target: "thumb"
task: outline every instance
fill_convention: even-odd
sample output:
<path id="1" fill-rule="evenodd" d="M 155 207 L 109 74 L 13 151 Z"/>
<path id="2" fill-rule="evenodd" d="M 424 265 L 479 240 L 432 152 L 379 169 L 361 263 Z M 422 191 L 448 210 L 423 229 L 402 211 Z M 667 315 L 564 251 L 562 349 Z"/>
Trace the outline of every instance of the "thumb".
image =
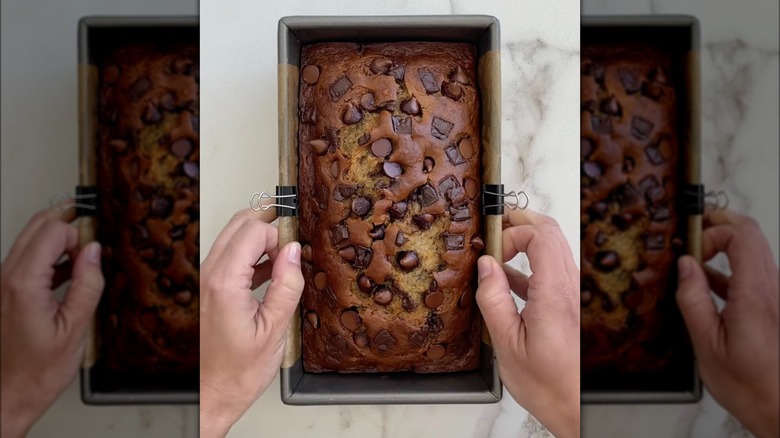
<path id="1" fill-rule="evenodd" d="M 521 320 L 517 307 L 511 295 L 507 278 L 500 264 L 492 256 L 483 256 L 478 260 L 479 282 L 476 299 L 487 327 L 494 341 L 505 345 L 513 343 L 514 339 L 498 339 L 502 336 L 518 336 Z"/>
<path id="2" fill-rule="evenodd" d="M 697 261 L 692 256 L 682 256 L 678 261 L 679 278 L 676 299 L 690 334 L 694 347 L 708 346 L 712 345 L 713 338 L 718 332 L 718 327 L 720 320 L 716 306 L 710 294 L 710 288 L 705 273 Z"/>
<path id="3" fill-rule="evenodd" d="M 283 247 L 274 261 L 271 278 L 271 282 L 264 296 L 261 308 L 264 318 L 268 318 L 273 327 L 285 329 L 296 309 L 302 293 L 304 285 L 300 259 L 301 247 L 298 242 L 291 242 Z"/>
<path id="4" fill-rule="evenodd" d="M 72 281 L 61 306 L 61 313 L 66 323 L 66 327 L 77 327 L 77 331 L 87 326 L 87 323 L 94 313 L 100 299 L 104 286 L 104 279 L 101 269 L 101 245 L 97 242 L 91 242 L 80 251 L 73 266 Z"/>

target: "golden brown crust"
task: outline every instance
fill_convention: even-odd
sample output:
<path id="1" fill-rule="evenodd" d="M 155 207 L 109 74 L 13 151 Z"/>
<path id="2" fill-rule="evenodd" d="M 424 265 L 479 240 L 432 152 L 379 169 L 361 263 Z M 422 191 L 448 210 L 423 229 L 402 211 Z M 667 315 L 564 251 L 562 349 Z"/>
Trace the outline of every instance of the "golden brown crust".
<path id="1" fill-rule="evenodd" d="M 480 172 L 479 98 L 476 85 L 474 47 L 458 43 L 391 43 L 377 44 L 325 43 L 303 47 L 301 64 L 299 152 L 300 158 L 300 238 L 304 246 L 303 344 L 304 366 L 307 371 L 371 372 L 396 371 L 434 372 L 472 370 L 479 365 L 480 320 L 473 301 L 475 261 L 481 251 L 479 198 Z"/>
<path id="2" fill-rule="evenodd" d="M 197 371 L 199 356 L 198 318 L 199 314 L 199 146 L 198 77 L 199 56 L 197 46 L 162 47 L 140 45 L 121 48 L 110 54 L 100 66 L 98 150 L 99 237 L 104 246 L 104 268 L 106 287 L 101 312 L 109 317 L 102 329 L 103 353 L 109 368 L 120 371 L 153 372 Z"/>

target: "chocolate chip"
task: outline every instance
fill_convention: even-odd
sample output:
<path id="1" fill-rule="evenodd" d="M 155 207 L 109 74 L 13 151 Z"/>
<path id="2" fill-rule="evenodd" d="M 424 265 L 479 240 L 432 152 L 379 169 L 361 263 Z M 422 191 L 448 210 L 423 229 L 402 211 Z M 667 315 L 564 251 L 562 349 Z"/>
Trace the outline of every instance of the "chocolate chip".
<path id="1" fill-rule="evenodd" d="M 196 162 L 188 161 L 183 164 L 183 169 L 185 174 L 190 177 L 194 179 L 199 179 L 199 164 Z"/>
<path id="2" fill-rule="evenodd" d="M 441 236 L 444 238 L 445 250 L 450 251 L 462 250 L 464 247 L 464 235 L 460 234 L 455 234 L 445 233 Z"/>
<path id="3" fill-rule="evenodd" d="M 405 72 L 405 65 L 394 65 L 388 72 L 389 75 L 394 77 L 397 81 L 402 81 L 404 80 Z"/>
<path id="4" fill-rule="evenodd" d="M 306 322 L 314 328 L 319 328 L 320 324 L 319 322 L 319 318 L 316 312 L 312 311 L 308 311 L 307 313 L 306 311 L 305 318 Z"/>
<path id="5" fill-rule="evenodd" d="M 342 115 L 342 120 L 345 124 L 349 125 L 353 125 L 361 121 L 363 116 L 359 109 L 355 107 L 352 103 L 348 103 Z"/>
<path id="6" fill-rule="evenodd" d="M 446 139 L 453 128 L 454 124 L 444 119 L 434 116 L 432 121 L 431 130 L 431 135 L 437 138 L 442 140 Z"/>
<path id="7" fill-rule="evenodd" d="M 360 196 L 362 197 L 357 197 L 353 200 L 351 205 L 353 213 L 358 216 L 361 217 L 365 216 L 371 209 L 371 201 L 369 198 Z"/>
<path id="8" fill-rule="evenodd" d="M 383 352 L 390 350 L 396 343 L 396 339 L 388 332 L 383 328 L 375 337 L 372 344 L 376 345 L 377 349 Z"/>
<path id="9" fill-rule="evenodd" d="M 144 76 L 136 80 L 131 86 L 130 91 L 131 97 L 135 100 L 139 99 L 150 89 L 152 84 L 151 80 L 148 77 Z"/>
<path id="10" fill-rule="evenodd" d="M 173 92 L 169 92 L 162 96 L 160 103 L 163 108 L 168 111 L 173 111 L 176 107 L 176 98 Z"/>
<path id="11" fill-rule="evenodd" d="M 636 75 L 635 75 L 629 70 L 621 67 L 618 71 L 618 75 L 621 83 L 625 89 L 626 93 L 631 94 L 635 93 L 640 90 L 640 82 Z"/>
<path id="12" fill-rule="evenodd" d="M 330 96 L 333 102 L 336 102 L 347 93 L 352 86 L 352 82 L 346 76 L 342 76 L 334 83 L 330 86 L 329 90 Z"/>
<path id="13" fill-rule="evenodd" d="M 308 107 L 301 108 L 301 114 L 300 118 L 302 122 L 300 123 L 313 125 L 316 124 L 316 107 L 312 106 Z"/>
<path id="14" fill-rule="evenodd" d="M 393 204 L 389 210 L 390 216 L 395 219 L 402 219 L 405 215 L 407 211 L 408 207 L 407 203 L 403 201 L 400 201 Z"/>
<path id="15" fill-rule="evenodd" d="M 392 63 L 389 59 L 383 58 L 375 58 L 372 62 L 370 68 L 373 74 L 387 74 L 391 67 Z"/>
<path id="16" fill-rule="evenodd" d="M 302 246 L 301 256 L 302 260 L 306 262 L 311 262 L 312 260 L 312 249 L 311 245 L 307 244 L 306 244 Z"/>
<path id="17" fill-rule="evenodd" d="M 183 238 L 185 234 L 187 226 L 186 224 L 181 224 L 183 225 L 177 225 L 173 226 L 169 234 L 172 240 L 179 240 Z"/>
<path id="18" fill-rule="evenodd" d="M 369 233 L 369 237 L 370 237 L 374 240 L 383 240 L 385 235 L 385 226 L 384 224 L 380 224 L 373 227 L 372 229 Z"/>
<path id="19" fill-rule="evenodd" d="M 458 306 L 462 308 L 465 308 L 470 306 L 473 299 L 473 295 L 471 291 L 469 290 L 465 290 L 461 295 L 458 301 Z"/>
<path id="20" fill-rule="evenodd" d="M 372 249 L 362 246 L 358 246 L 356 250 L 356 257 L 352 265 L 359 269 L 364 269 L 368 267 L 372 258 L 373 253 Z"/>
<path id="21" fill-rule="evenodd" d="M 440 306 L 443 302 L 445 296 L 440 292 L 436 291 L 434 292 L 430 292 L 425 296 L 424 301 L 425 306 L 431 309 L 434 309 Z"/>
<path id="22" fill-rule="evenodd" d="M 366 293 L 370 293 L 374 289 L 375 283 L 365 275 L 361 274 L 358 278 L 357 283 L 360 290 Z"/>
<path id="23" fill-rule="evenodd" d="M 318 81 L 320 74 L 320 69 L 315 65 L 306 65 L 302 70 L 302 78 L 305 83 L 310 84 L 314 84 Z"/>
<path id="24" fill-rule="evenodd" d="M 653 100 L 658 100 L 663 94 L 663 90 L 662 86 L 657 83 L 645 81 L 642 85 L 642 94 Z"/>
<path id="25" fill-rule="evenodd" d="M 588 290 L 581 290 L 581 305 L 586 305 L 590 303 L 592 299 L 592 293 Z"/>
<path id="26" fill-rule="evenodd" d="M 437 202 L 439 198 L 435 188 L 428 183 L 427 183 L 420 188 L 420 201 L 422 206 L 425 207 L 429 206 Z"/>
<path id="27" fill-rule="evenodd" d="M 604 67 L 599 65 L 594 65 L 591 70 L 591 72 L 596 82 L 601 83 L 603 83 L 604 79 L 605 71 Z"/>
<path id="28" fill-rule="evenodd" d="M 602 102 L 600 106 L 602 112 L 615 116 L 619 116 L 621 113 L 621 108 L 619 103 L 616 98 L 617 97 L 612 96 L 612 97 Z"/>
<path id="29" fill-rule="evenodd" d="M 353 335 L 353 340 L 356 345 L 361 348 L 363 348 L 367 347 L 369 343 L 369 339 L 367 334 L 364 332 L 358 332 Z"/>
<path id="30" fill-rule="evenodd" d="M 192 292 L 188 290 L 182 290 L 177 292 L 174 296 L 174 300 L 177 304 L 181 305 L 185 305 L 189 304 L 192 300 Z"/>
<path id="31" fill-rule="evenodd" d="M 395 178 L 399 176 L 404 172 L 400 164 L 393 162 L 383 162 L 383 170 L 384 174 L 391 178 Z"/>
<path id="32" fill-rule="evenodd" d="M 612 122 L 610 117 L 606 115 L 602 114 L 595 114 L 591 116 L 591 128 L 595 133 L 604 135 L 612 133 Z"/>
<path id="33" fill-rule="evenodd" d="M 173 282 L 170 277 L 166 276 L 167 275 L 160 274 L 157 281 L 160 288 L 163 292 L 170 292 L 173 286 Z M 120 287 L 120 289 L 124 289 L 124 287 Z M 124 278 L 124 276 L 121 277 Z"/>
<path id="34" fill-rule="evenodd" d="M 601 270 L 605 272 L 609 272 L 615 269 L 620 265 L 620 261 L 619 257 L 617 253 L 613 251 L 598 251 L 595 256 L 595 262 L 597 267 Z"/>
<path id="35" fill-rule="evenodd" d="M 308 142 L 309 146 L 318 154 L 323 154 L 327 151 L 328 147 L 328 143 L 323 139 L 316 139 Z"/>
<path id="36" fill-rule="evenodd" d="M 324 290 L 327 287 L 328 283 L 328 277 L 326 273 L 324 272 L 320 272 L 315 275 L 314 281 L 316 288 L 320 290 Z"/>
<path id="37" fill-rule="evenodd" d="M 441 359 L 445 354 L 446 350 L 444 346 L 438 344 L 430 347 L 426 353 L 426 354 L 429 359 L 436 360 Z"/>
<path id="38" fill-rule="evenodd" d="M 414 251 L 402 251 L 398 253 L 397 259 L 399 264 L 405 271 L 410 271 L 416 268 L 420 264 L 419 258 Z"/>
<path id="39" fill-rule="evenodd" d="M 598 163 L 590 161 L 583 162 L 583 173 L 587 176 L 592 179 L 597 179 L 601 176 L 602 172 L 602 168 Z"/>
<path id="40" fill-rule="evenodd" d="M 393 116 L 392 121 L 394 132 L 401 134 L 412 134 L 412 121 L 410 117 L 406 116 Z"/>
<path id="41" fill-rule="evenodd" d="M 178 140 L 177 140 L 171 144 L 171 150 L 174 155 L 178 157 L 183 158 L 187 157 L 193 150 L 193 144 L 189 139 L 183 138 Z"/>
<path id="42" fill-rule="evenodd" d="M 367 92 L 361 96 L 360 103 L 361 108 L 367 111 L 373 111 L 377 109 L 375 102 L 373 93 Z"/>
<path id="43" fill-rule="evenodd" d="M 338 253 L 341 258 L 350 263 L 354 261 L 356 256 L 356 251 L 354 246 L 350 245 L 339 250 Z"/>
<path id="44" fill-rule="evenodd" d="M 154 124 L 159 123 L 162 119 L 162 114 L 156 106 L 150 103 L 146 107 L 143 114 L 142 119 L 146 124 Z"/>
<path id="45" fill-rule="evenodd" d="M 594 148 L 593 143 L 592 141 L 586 138 L 581 138 L 581 158 L 584 159 L 588 157 L 592 153 Z"/>
<path id="46" fill-rule="evenodd" d="M 121 70 L 119 66 L 115 65 L 108 65 L 103 71 L 103 79 L 104 83 L 108 84 L 112 84 L 116 83 L 119 79 L 121 75 Z"/>
<path id="47" fill-rule="evenodd" d="M 120 154 L 124 152 L 127 148 L 129 143 L 125 140 L 119 139 L 113 139 L 109 141 L 109 144 L 115 153 Z"/>
<path id="48" fill-rule="evenodd" d="M 606 243 L 607 238 L 606 237 L 602 231 L 598 231 L 595 237 L 595 242 L 596 246 L 601 246 L 605 243 Z"/>
<path id="49" fill-rule="evenodd" d="M 435 280 L 437 279 L 432 279 L 430 284 L 429 285 L 429 292 L 433 292 L 438 290 L 438 282 Z"/>
<path id="50" fill-rule="evenodd" d="M 337 245 L 344 241 L 349 239 L 349 231 L 347 226 L 343 223 L 339 223 L 332 227 L 329 233 L 332 241 L 334 245 Z"/>
<path id="51" fill-rule="evenodd" d="M 644 140 L 648 138 L 654 126 L 652 122 L 637 116 L 633 116 L 631 124 L 631 135 L 639 140 Z"/>
<path id="52" fill-rule="evenodd" d="M 463 138 L 459 143 L 459 149 L 461 154 L 463 158 L 467 160 L 473 156 L 474 152 L 474 146 L 472 140 L 468 138 Z"/>
<path id="53" fill-rule="evenodd" d="M 340 169 L 339 168 L 339 162 L 340 161 L 336 160 L 332 162 L 330 170 L 331 170 L 331 175 L 334 179 L 338 179 Z"/>
<path id="54" fill-rule="evenodd" d="M 479 190 L 477 182 L 471 178 L 467 178 L 464 182 L 465 189 L 468 197 L 474 200 L 479 194 Z"/>
<path id="55" fill-rule="evenodd" d="M 435 218 L 432 214 L 418 214 L 413 217 L 413 220 L 418 227 L 424 230 L 426 230 L 430 228 Z"/>
<path id="56" fill-rule="evenodd" d="M 443 90 L 443 94 L 451 99 L 455 101 L 459 100 L 463 94 L 463 89 L 461 85 L 457 83 L 451 82 L 445 85 Z"/>
<path id="57" fill-rule="evenodd" d="M 381 138 L 371 144 L 371 150 L 374 155 L 379 158 L 386 158 L 391 154 L 393 149 L 392 144 L 390 140 L 386 138 Z"/>
<path id="58" fill-rule="evenodd" d="M 400 231 L 399 231 L 396 236 L 396 240 L 395 242 L 396 246 L 402 246 L 407 240 L 403 233 Z"/>
<path id="59" fill-rule="evenodd" d="M 392 300 L 393 296 L 392 292 L 385 286 L 381 285 L 377 286 L 373 293 L 373 298 L 376 303 L 385 306 L 389 304 Z"/>
<path id="60" fill-rule="evenodd" d="M 458 207 L 453 206 L 449 206 L 450 218 L 452 221 L 459 222 L 466 221 L 471 219 L 471 215 L 467 205 L 463 205 Z"/>
<path id="61" fill-rule="evenodd" d="M 360 325 L 362 321 L 361 317 L 355 309 L 350 309 L 343 312 L 340 317 L 340 321 L 343 326 L 349 330 L 353 331 L 357 329 Z"/>
<path id="62" fill-rule="evenodd" d="M 342 201 L 349 198 L 355 194 L 358 190 L 358 186 L 353 184 L 340 184 L 336 186 L 336 187 L 333 193 L 333 199 L 337 201 Z"/>
<path id="63" fill-rule="evenodd" d="M 622 231 L 626 230 L 631 226 L 634 221 L 634 217 L 628 213 L 623 213 L 621 214 L 617 214 L 612 217 L 612 224 L 617 228 Z"/>
<path id="64" fill-rule="evenodd" d="M 452 145 L 445 149 L 445 153 L 449 160 L 452 165 L 459 165 L 465 163 L 466 161 L 457 147 Z"/>
<path id="65" fill-rule="evenodd" d="M 433 73 L 429 69 L 422 68 L 418 70 L 418 75 L 420 79 L 423 86 L 428 94 L 433 94 L 439 92 L 440 88 L 438 83 L 435 78 Z"/>
<path id="66" fill-rule="evenodd" d="M 419 115 L 421 111 L 420 105 L 415 97 L 413 97 L 404 101 L 401 106 L 401 111 L 407 114 L 412 115 Z"/>
<path id="67" fill-rule="evenodd" d="M 479 236 L 474 236 L 471 241 L 470 243 L 472 248 L 473 249 L 478 252 L 482 251 L 485 247 L 484 242 Z"/>
<path id="68" fill-rule="evenodd" d="M 663 234 L 649 234 L 645 236 L 645 244 L 646 250 L 650 251 L 663 250 L 665 246 L 665 238 Z"/>
<path id="69" fill-rule="evenodd" d="M 426 173 L 430 173 L 433 169 L 435 165 L 435 160 L 431 157 L 426 156 L 424 159 L 423 164 L 423 172 Z"/>
<path id="70" fill-rule="evenodd" d="M 607 210 L 608 207 L 606 203 L 602 201 L 595 203 L 590 207 L 588 213 L 592 220 L 598 219 L 602 219 Z"/>
<path id="71" fill-rule="evenodd" d="M 450 79 L 455 82 L 457 82 L 464 85 L 470 83 L 469 78 L 464 71 L 460 66 L 456 66 L 455 70 L 450 74 Z"/>
<path id="72" fill-rule="evenodd" d="M 169 215 L 171 211 L 172 203 L 170 199 L 166 197 L 158 197 L 151 201 L 151 211 L 155 216 L 160 217 L 165 217 Z"/>
<path id="73" fill-rule="evenodd" d="M 643 294 L 640 290 L 631 291 L 627 292 L 623 295 L 623 301 L 626 306 L 631 309 L 636 309 L 642 304 L 643 300 Z"/>

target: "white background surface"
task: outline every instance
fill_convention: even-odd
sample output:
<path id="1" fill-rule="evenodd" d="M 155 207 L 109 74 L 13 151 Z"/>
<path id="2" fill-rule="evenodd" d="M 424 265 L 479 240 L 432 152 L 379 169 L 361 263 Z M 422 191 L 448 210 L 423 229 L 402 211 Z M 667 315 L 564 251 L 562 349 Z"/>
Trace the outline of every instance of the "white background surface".
<path id="1" fill-rule="evenodd" d="M 346 0 L 333 1 L 291 0 L 280 2 L 201 0 L 202 81 L 201 92 L 201 159 L 203 163 L 201 175 L 201 243 L 205 251 L 234 212 L 247 207 L 251 192 L 273 189 L 277 182 L 277 20 L 286 15 L 490 14 L 501 20 L 503 112 L 503 179 L 507 188 L 528 190 L 532 207 L 558 218 L 576 255 L 579 251 L 579 12 L 578 0 L 522 1 L 368 1 Z M 497 437 L 539 437 L 547 435 L 506 393 L 503 402 L 492 405 L 430 406 L 290 407 L 281 404 L 278 379 L 232 430 L 232 436 L 327 437 Z"/>

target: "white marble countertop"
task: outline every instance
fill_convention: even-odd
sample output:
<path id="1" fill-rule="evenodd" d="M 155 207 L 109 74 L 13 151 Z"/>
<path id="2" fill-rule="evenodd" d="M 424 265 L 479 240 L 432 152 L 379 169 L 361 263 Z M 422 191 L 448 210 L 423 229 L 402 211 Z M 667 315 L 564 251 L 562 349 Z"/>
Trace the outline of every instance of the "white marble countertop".
<path id="1" fill-rule="evenodd" d="M 707 190 L 725 190 L 730 198 L 730 208 L 757 218 L 769 241 L 777 264 L 779 252 L 778 191 L 778 58 L 778 2 L 773 0 L 750 0 L 738 2 L 720 0 L 582 0 L 582 15 L 639 14 L 684 14 L 696 16 L 700 22 L 701 33 L 702 127 L 702 179 Z M 679 437 L 706 438 L 747 437 L 748 433 L 706 393 L 701 403 L 685 405 L 587 406 L 582 409 L 583 437 Z M 717 259 L 718 267 L 724 268 L 723 259 Z"/>
<path id="2" fill-rule="evenodd" d="M 501 20 L 503 118 L 502 122 L 503 180 L 507 188 L 527 190 L 534 208 L 552 215 L 560 221 L 576 255 L 579 251 L 579 111 L 579 3 L 575 0 L 478 2 L 455 0 L 377 2 L 348 0 L 321 2 L 298 0 L 275 2 L 201 0 L 201 136 L 202 175 L 201 243 L 207 248 L 235 210 L 247 207 L 251 192 L 271 189 L 277 184 L 277 65 L 276 36 L 278 18 L 288 15 L 395 15 L 418 14 L 489 14 Z M 233 429 L 231 436 L 239 437 L 256 435 L 302 437 L 496 437 L 542 437 L 548 434 L 506 394 L 502 402 L 492 405 L 292 407 L 281 404 L 278 379 Z"/>

